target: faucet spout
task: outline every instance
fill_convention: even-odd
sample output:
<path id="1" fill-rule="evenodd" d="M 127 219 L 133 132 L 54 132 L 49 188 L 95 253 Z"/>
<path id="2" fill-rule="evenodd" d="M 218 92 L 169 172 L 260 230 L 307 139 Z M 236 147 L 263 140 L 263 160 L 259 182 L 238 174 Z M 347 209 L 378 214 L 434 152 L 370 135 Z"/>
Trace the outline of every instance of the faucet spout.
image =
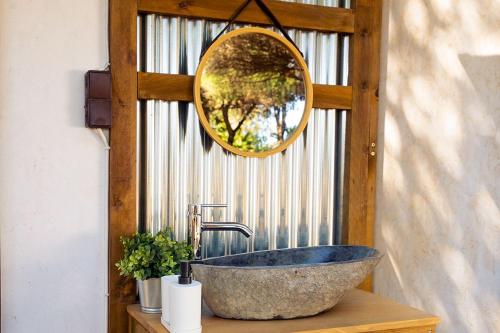
<path id="1" fill-rule="evenodd" d="M 232 222 L 203 222 L 201 227 L 203 232 L 204 231 L 237 231 L 244 235 L 244 236 L 248 238 L 252 236 L 253 232 L 249 227 L 243 224 Z"/>

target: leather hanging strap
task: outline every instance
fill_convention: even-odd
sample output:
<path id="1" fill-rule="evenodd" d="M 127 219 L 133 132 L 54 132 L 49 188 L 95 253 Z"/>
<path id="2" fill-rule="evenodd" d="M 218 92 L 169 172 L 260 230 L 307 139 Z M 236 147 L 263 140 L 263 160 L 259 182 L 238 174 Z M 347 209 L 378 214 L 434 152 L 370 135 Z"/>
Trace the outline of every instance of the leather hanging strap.
<path id="1" fill-rule="evenodd" d="M 302 56 L 303 57 L 302 53 L 295 43 L 291 38 L 284 28 L 282 26 L 278 20 L 274 15 L 267 5 L 261 0 L 255 0 L 255 1 L 260 8 L 272 22 L 280 31 L 284 36 L 299 52 Z"/>
<path id="2" fill-rule="evenodd" d="M 231 24 L 233 24 L 236 19 L 241 13 L 250 3 L 250 2 L 255 1 L 258 6 L 261 10 L 271 21 L 275 27 L 277 27 L 284 36 L 299 52 L 303 56 L 302 52 L 300 50 L 283 27 L 279 22 L 267 5 L 261 0 L 245 0 L 235 11 L 231 16 L 228 21 L 228 23 L 214 39 L 201 51 L 200 60 L 206 52 L 210 47 L 220 36 L 224 34 Z"/>

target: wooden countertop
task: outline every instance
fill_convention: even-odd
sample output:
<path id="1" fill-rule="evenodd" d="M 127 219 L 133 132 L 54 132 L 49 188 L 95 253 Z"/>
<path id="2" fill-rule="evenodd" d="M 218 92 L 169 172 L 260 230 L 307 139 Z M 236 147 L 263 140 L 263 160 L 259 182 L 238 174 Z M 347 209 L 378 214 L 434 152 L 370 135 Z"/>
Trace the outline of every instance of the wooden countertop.
<path id="1" fill-rule="evenodd" d="M 202 333 L 314 333 L 349 333 L 372 332 L 386 332 L 386 330 L 398 330 L 390 332 L 435 332 L 435 327 L 439 322 L 439 318 L 408 306 L 399 304 L 393 301 L 371 293 L 356 289 L 347 293 L 343 300 L 331 310 L 322 314 L 312 317 L 299 319 L 285 320 L 257 321 L 229 320 L 216 317 L 204 308 L 202 315 Z M 160 323 L 160 314 L 146 314 L 141 312 L 138 304 L 128 306 L 128 315 L 150 333 L 169 333 Z"/>

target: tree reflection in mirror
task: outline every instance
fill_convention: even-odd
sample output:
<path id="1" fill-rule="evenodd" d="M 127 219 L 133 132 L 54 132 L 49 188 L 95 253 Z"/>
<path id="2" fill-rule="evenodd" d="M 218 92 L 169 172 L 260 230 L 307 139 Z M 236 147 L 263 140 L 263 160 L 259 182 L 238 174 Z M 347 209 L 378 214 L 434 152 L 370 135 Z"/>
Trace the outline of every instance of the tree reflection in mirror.
<path id="1" fill-rule="evenodd" d="M 284 149 L 305 127 L 312 102 L 310 97 L 312 88 L 305 63 L 297 50 L 278 34 L 261 28 L 245 28 L 231 32 L 212 45 L 202 59 L 195 84 L 195 100 L 198 96 L 197 110 L 204 126 L 217 142 L 224 142 L 223 146 L 233 152 L 248 156 L 263 156 L 267 152 L 276 152 Z"/>

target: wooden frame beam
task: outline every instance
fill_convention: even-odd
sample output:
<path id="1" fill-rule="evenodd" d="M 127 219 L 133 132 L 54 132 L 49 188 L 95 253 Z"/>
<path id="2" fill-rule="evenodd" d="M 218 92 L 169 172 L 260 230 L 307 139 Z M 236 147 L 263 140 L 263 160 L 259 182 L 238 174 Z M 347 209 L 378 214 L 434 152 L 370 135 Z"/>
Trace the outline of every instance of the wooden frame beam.
<path id="1" fill-rule="evenodd" d="M 138 99 L 153 99 L 171 101 L 193 101 L 193 88 L 194 76 L 184 75 L 138 72 Z M 350 109 L 352 104 L 352 88 L 348 86 L 325 85 L 313 84 L 313 107 L 325 109 Z"/>
<path id="2" fill-rule="evenodd" d="M 112 128 L 110 132 L 109 193 L 108 277 L 109 281 L 108 320 L 108 332 L 128 332 L 126 305 L 136 302 L 136 289 L 134 281 L 125 279 L 120 276 L 115 264 L 123 256 L 120 237 L 133 234 L 137 228 L 137 171 L 136 167 L 137 159 L 137 115 L 136 111 L 137 99 L 137 61 L 136 38 L 137 0 L 109 0 L 109 7 L 110 58 L 112 83 Z"/>
<path id="3" fill-rule="evenodd" d="M 375 153 L 377 133 L 378 98 L 380 45 L 380 39 L 382 0 L 356 0 L 354 4 L 355 12 L 355 30 L 350 42 L 350 66 L 349 81 L 353 88 L 352 111 L 348 113 L 347 118 L 345 179 L 343 217 L 346 228 L 344 243 L 373 246 L 374 240 L 375 179 L 376 157 Z M 373 289 L 371 275 L 360 287 L 367 290 Z"/>
<path id="4" fill-rule="evenodd" d="M 354 15 L 351 9 L 340 8 L 294 3 L 272 0 L 266 0 L 266 3 L 277 18 L 284 27 L 330 32 L 337 32 L 352 33 L 354 30 Z M 244 0 L 218 0 L 214 1 L 200 0 L 138 0 L 138 9 L 140 13 L 151 13 L 192 18 L 226 21 L 234 12 L 242 2 Z M 236 21 L 242 23 L 250 23 L 260 25 L 266 25 L 270 24 L 269 20 L 253 1 L 241 14 Z"/>

